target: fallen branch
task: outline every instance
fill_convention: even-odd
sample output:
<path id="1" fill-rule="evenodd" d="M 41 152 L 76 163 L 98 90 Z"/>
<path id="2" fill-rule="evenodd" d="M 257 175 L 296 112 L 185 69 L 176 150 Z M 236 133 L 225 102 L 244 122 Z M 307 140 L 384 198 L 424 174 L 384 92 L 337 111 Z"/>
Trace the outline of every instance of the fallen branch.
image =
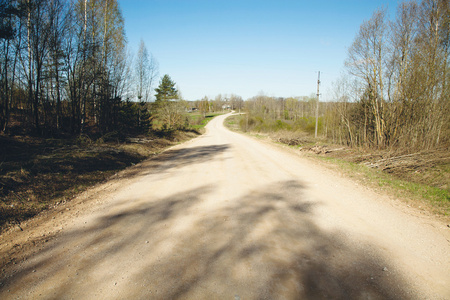
<path id="1" fill-rule="evenodd" d="M 400 156 L 387 158 L 378 160 L 374 162 L 365 162 L 364 165 L 371 167 L 378 167 L 384 162 L 390 162 L 401 159 L 406 157 L 410 157 L 422 154 L 419 151 L 418 153 L 403 155 Z"/>

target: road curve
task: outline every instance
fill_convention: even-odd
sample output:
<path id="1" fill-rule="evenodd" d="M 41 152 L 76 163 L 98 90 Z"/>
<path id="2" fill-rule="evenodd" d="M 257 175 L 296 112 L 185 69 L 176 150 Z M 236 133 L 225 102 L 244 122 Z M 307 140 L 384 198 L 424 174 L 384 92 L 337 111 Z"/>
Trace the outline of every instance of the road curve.
<path id="1" fill-rule="evenodd" d="M 4 269 L 0 282 L 0 299 L 272 299 L 450 299 L 450 237 L 448 228 L 428 218 L 410 214 L 402 205 L 319 166 L 293 153 L 223 128 L 224 115 L 214 119 L 207 125 L 207 134 L 171 149 L 126 171 L 122 177 L 104 185 L 101 192 L 92 195 L 89 204 L 83 203 L 71 209 L 77 213 L 65 220 L 63 228 L 51 240 L 16 264 Z M 59 214 L 52 222 L 58 222 Z"/>

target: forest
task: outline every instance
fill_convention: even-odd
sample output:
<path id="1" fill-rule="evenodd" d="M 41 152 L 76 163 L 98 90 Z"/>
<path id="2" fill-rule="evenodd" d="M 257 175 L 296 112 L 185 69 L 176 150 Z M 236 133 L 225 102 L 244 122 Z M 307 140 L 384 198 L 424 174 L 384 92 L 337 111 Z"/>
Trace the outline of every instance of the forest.
<path id="1" fill-rule="evenodd" d="M 0 131 L 5 133 L 32 134 L 43 136 L 74 135 L 85 133 L 98 133 L 102 134 L 116 130 L 149 130 L 143 126 L 148 122 L 149 99 L 158 74 L 158 65 L 142 41 L 137 54 L 133 56 L 127 49 L 127 42 L 124 29 L 124 21 L 117 0 L 81 0 L 73 1 L 65 0 L 1 0 L 0 5 L 0 53 Z"/>
<path id="2" fill-rule="evenodd" d="M 348 51 L 344 73 L 334 84 L 332 101 L 317 103 L 319 97 L 313 94 L 308 97 L 281 98 L 258 95 L 245 102 L 249 116 L 241 121 L 241 128 L 246 130 L 267 131 L 287 130 L 294 131 L 299 130 L 314 133 L 317 113 L 318 136 L 338 144 L 373 149 L 400 149 L 409 152 L 426 149 L 448 148 L 450 144 L 450 76 L 449 69 L 450 9 L 449 0 L 424 0 L 419 3 L 415 1 L 406 1 L 399 4 L 395 17 L 390 18 L 384 8 L 375 11 L 370 19 L 363 22 Z"/>

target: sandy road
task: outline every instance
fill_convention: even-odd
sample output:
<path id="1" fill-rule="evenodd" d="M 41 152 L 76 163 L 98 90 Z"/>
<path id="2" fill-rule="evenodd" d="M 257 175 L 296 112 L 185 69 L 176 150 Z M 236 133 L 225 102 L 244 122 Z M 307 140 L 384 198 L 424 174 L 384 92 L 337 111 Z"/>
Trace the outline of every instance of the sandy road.
<path id="1" fill-rule="evenodd" d="M 149 160 L 130 169 L 119 179 L 115 179 L 85 197 L 90 199 L 71 208 L 72 216 L 64 218 L 61 213 L 48 222 L 65 225 L 52 239 L 15 264 L 5 268 L 0 279 L 0 299 L 244 299 L 450 299 L 450 230 L 444 225 L 424 217 L 412 216 L 400 205 L 394 205 L 392 199 L 377 194 L 292 153 L 227 130 L 222 125 L 225 116 L 220 116 L 209 123 L 207 134 L 163 153 L 156 159 Z M 33 227 L 33 235 L 42 228 L 48 229 L 44 223 Z"/>

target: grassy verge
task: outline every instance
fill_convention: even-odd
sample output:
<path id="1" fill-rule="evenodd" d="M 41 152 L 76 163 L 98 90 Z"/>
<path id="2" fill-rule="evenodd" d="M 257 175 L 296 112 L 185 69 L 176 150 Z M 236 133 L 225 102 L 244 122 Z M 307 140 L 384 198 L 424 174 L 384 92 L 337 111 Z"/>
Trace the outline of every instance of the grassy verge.
<path id="1" fill-rule="evenodd" d="M 190 128 L 197 131 L 201 132 L 205 129 L 204 128 L 208 123 L 210 121 L 215 117 L 219 115 L 221 115 L 224 113 L 210 113 L 203 115 L 202 113 L 196 112 L 198 113 L 190 113 L 189 112 L 188 117 L 190 121 Z"/>
<path id="2" fill-rule="evenodd" d="M 450 191 L 426 184 L 413 182 L 402 179 L 378 169 L 374 169 L 358 163 L 347 161 L 341 158 L 329 157 L 318 155 L 308 154 L 322 161 L 335 166 L 346 175 L 356 180 L 363 185 L 368 186 L 375 189 L 379 189 L 387 192 L 402 200 L 412 206 L 426 210 L 436 215 L 450 217 Z"/>
<path id="3" fill-rule="evenodd" d="M 108 178 L 123 169 L 139 162 L 157 153 L 170 146 L 197 136 L 194 132 L 176 132 L 169 138 L 162 138 L 146 136 L 119 138 L 103 137 L 95 141 L 91 140 L 86 136 L 82 136 L 76 139 L 46 139 L 33 137 L 19 136 L 14 137 L 0 136 L 0 210 L 0 231 L 13 225 L 19 224 L 43 211 L 70 200 L 89 187 Z"/>
<path id="4" fill-rule="evenodd" d="M 316 140 L 311 136 L 301 132 L 283 131 L 266 134 L 273 142 L 284 144 L 297 150 L 312 158 L 316 159 L 356 180 L 366 186 L 387 192 L 412 206 L 425 210 L 438 216 L 448 218 L 450 214 L 450 188 L 448 184 L 450 176 L 450 157 L 445 149 L 440 151 L 418 153 L 411 156 L 406 154 L 402 160 L 397 160 L 396 157 L 389 159 L 393 156 L 401 157 L 401 155 L 394 155 L 386 152 L 352 149 L 336 145 L 329 145 L 325 140 Z M 225 125 L 232 130 L 240 131 L 241 116 L 234 115 L 226 119 Z M 385 161 L 384 164 L 380 164 L 376 167 L 368 167 L 381 161 Z M 252 132 L 246 132 L 253 136 L 258 133 Z"/>
<path id="5" fill-rule="evenodd" d="M 241 115 L 231 115 L 225 119 L 224 124 L 226 127 L 233 131 L 241 131 L 240 129 L 240 125 Z"/>

